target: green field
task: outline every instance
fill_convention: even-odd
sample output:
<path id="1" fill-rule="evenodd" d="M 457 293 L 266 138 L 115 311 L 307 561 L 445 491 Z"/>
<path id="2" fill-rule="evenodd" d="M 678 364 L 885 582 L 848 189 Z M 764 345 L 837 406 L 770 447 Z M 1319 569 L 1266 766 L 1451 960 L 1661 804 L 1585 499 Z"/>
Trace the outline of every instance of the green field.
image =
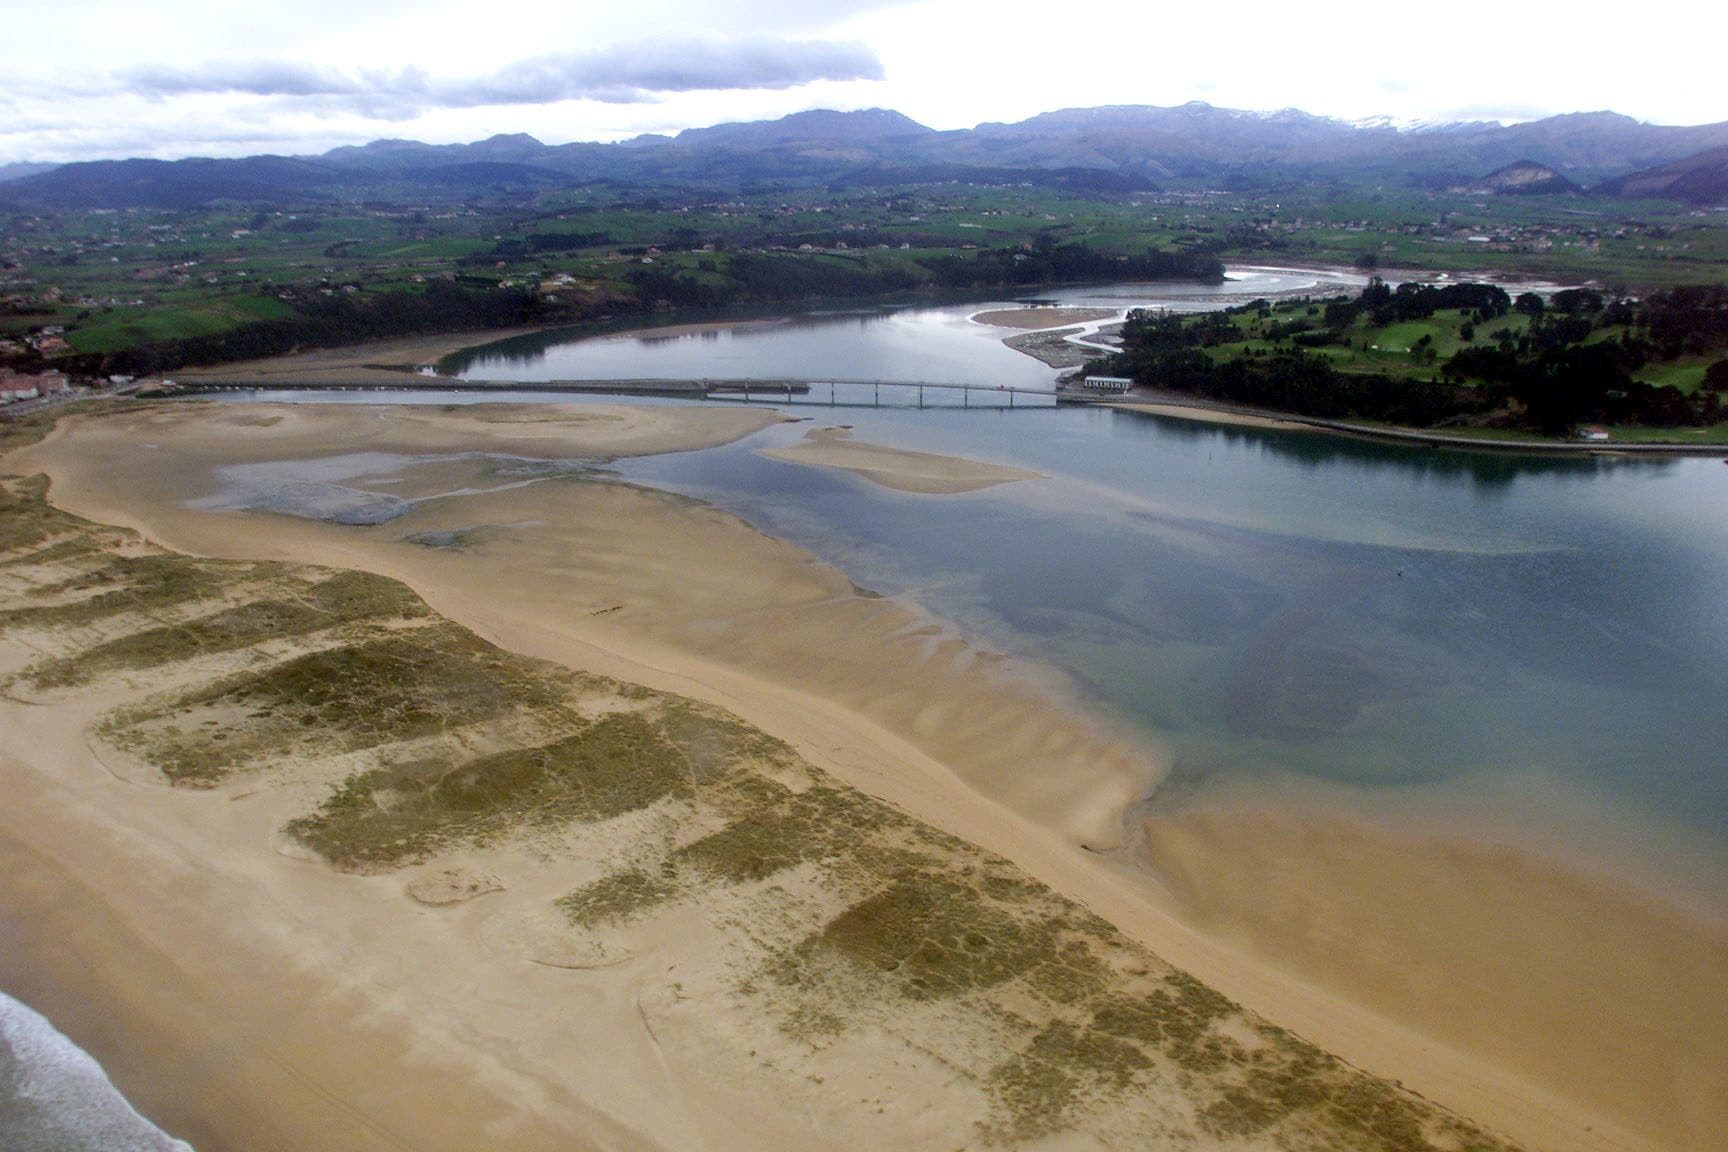
<path id="1" fill-rule="evenodd" d="M 868 294 L 879 281 L 913 288 L 928 281 L 935 262 L 1072 245 L 1115 257 L 1184 251 L 1238 261 L 1301 262 L 1442 270 L 1461 276 L 1533 277 L 1638 292 L 1675 284 L 1721 282 L 1728 273 L 1728 231 L 1721 218 L 1666 203 L 1552 198 L 1475 198 L 1398 188 L 1297 188 L 1268 192 L 1078 194 L 1037 187 L 952 184 L 846 189 L 799 188 L 734 194 L 595 188 L 545 194 L 533 200 L 442 204 L 317 204 L 286 211 L 231 204 L 193 211 L 139 210 L 0 214 L 1 334 L 16 335 L 59 324 L 78 353 L 104 353 L 219 333 L 304 312 L 308 300 L 339 294 L 366 301 L 446 278 L 472 289 L 512 287 L 540 293 L 575 322 L 613 305 L 625 309 L 654 306 L 637 284 L 651 271 L 681 279 L 693 306 L 704 291 L 737 303 L 751 303 L 755 290 L 732 273 L 741 253 L 806 264 L 839 287 L 851 276 L 856 290 L 815 290 L 828 295 Z M 1396 360 L 1425 336 L 1440 360 L 1461 346 L 1460 324 L 1363 334 L 1350 356 L 1389 372 L 1420 371 Z M 1695 386 L 1692 365 L 1675 369 L 1674 384 Z"/>

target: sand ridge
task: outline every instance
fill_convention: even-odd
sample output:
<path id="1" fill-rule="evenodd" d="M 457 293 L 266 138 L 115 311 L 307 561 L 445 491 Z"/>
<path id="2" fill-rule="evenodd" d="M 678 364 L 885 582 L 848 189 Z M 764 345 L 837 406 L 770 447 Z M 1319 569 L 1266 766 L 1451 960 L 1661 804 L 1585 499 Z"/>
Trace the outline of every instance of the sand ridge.
<path id="1" fill-rule="evenodd" d="M 814 428 L 806 433 L 802 442 L 793 445 L 759 450 L 761 455 L 778 460 L 851 472 L 883 487 L 913 493 L 947 495 L 971 492 L 1019 480 L 1042 478 L 1038 472 L 944 455 L 912 451 L 855 440 L 848 426 Z"/>
<path id="2" fill-rule="evenodd" d="M 986 325 L 1032 331 L 1065 327 L 1115 317 L 1118 313 L 1116 309 L 1076 307 L 1027 307 L 979 312 L 970 318 L 975 322 Z"/>

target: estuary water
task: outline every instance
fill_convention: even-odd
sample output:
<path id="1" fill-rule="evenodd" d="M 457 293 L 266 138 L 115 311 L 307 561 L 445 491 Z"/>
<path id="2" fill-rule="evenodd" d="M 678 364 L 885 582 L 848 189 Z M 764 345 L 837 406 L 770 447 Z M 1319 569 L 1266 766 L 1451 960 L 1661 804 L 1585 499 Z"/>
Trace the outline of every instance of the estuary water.
<path id="1" fill-rule="evenodd" d="M 623 333 L 583 339 L 552 331 L 494 344 L 451 359 L 444 367 L 466 378 L 505 381 L 608 379 L 807 379 L 884 380 L 1051 389 L 1059 372 L 1002 344 L 1006 330 L 970 320 L 980 310 L 1018 307 L 1018 300 L 933 305 L 832 308 L 791 316 L 674 328 L 665 333 Z M 1204 311 L 1263 297 L 1304 293 L 1326 294 L 1356 290 L 1365 280 L 1348 272 L 1320 272 L 1264 267 L 1233 268 L 1224 284 L 1132 284 L 1054 289 L 1034 294 L 1039 303 L 1121 311 L 1142 305 L 1178 311 Z"/>
<path id="2" fill-rule="evenodd" d="M 994 648 L 1056 667 L 1088 702 L 1171 747 L 1176 773 L 1147 804 L 1171 806 L 1224 794 L 1324 794 L 1327 802 L 1404 812 L 1632 868 L 1659 888 L 1721 908 L 1728 883 L 1728 470 L 1718 458 L 1526 457 L 1401 448 L 1308 433 L 1217 426 L 1107 409 L 920 410 L 823 401 L 821 388 L 788 412 L 854 428 L 857 439 L 1032 468 L 1048 477 L 955 498 L 903 495 L 847 475 L 765 459 L 757 449 L 798 440 L 811 425 L 785 425 L 725 449 L 620 462 L 625 478 L 704 499 L 840 565 L 860 586 L 913 599 Z M 1047 387 L 1056 372 L 1001 344 L 1005 332 L 967 319 L 999 301 L 652 334 L 560 339 L 476 351 L 463 370 L 477 379 L 570 379 L 627 377 L 888 378 Z M 1198 309 L 1264 294 L 1340 291 L 1342 283 L 1290 269 L 1236 269 L 1225 287 L 1123 285 L 1049 293 L 1062 305 Z"/>

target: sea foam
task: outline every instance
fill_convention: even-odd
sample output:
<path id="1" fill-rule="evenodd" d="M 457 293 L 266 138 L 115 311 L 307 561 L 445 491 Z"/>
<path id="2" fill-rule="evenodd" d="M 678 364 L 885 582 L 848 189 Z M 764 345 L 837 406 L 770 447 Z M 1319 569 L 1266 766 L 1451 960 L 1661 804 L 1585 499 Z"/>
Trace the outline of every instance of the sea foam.
<path id="1" fill-rule="evenodd" d="M 33 1009 L 0 992 L 0 1135 L 5 1152 L 191 1152 L 191 1146 L 168 1136 L 135 1111 L 107 1077 L 100 1065 Z"/>

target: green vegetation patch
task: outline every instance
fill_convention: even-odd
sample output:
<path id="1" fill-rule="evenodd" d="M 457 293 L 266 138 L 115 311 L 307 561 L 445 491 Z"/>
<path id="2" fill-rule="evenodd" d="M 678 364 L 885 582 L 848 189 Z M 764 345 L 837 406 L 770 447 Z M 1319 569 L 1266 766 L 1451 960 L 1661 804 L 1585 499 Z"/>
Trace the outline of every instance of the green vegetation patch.
<path id="1" fill-rule="evenodd" d="M 18 624 L 49 628 L 87 625 L 130 612 L 150 612 L 215 595 L 236 580 L 257 576 L 261 566 L 199 561 L 176 555 L 150 554 L 131 557 L 114 557 L 105 565 L 55 585 L 36 590 L 41 596 L 89 593 L 81 598 L 58 604 L 14 608 L 0 611 L 0 630 Z"/>
<path id="2" fill-rule="evenodd" d="M 1119 1095 L 1132 1089 L 1137 1079 L 1153 1068 L 1153 1062 L 1134 1044 L 1058 1020 L 1039 1031 L 1027 1048 L 994 1068 L 987 1081 L 1002 1119 L 986 1128 L 986 1136 L 994 1143 L 1016 1143 L 1046 1136 L 1072 1125 L 1074 1110 L 1089 1097 Z"/>
<path id="3" fill-rule="evenodd" d="M 119 637 L 77 655 L 44 661 L 27 674 L 39 690 L 85 683 L 98 673 L 114 670 L 147 668 L 204 655 L 237 650 L 275 637 L 307 633 L 332 622 L 332 618 L 307 605 L 290 601 L 262 599 L 182 624 L 149 629 Z"/>
<path id="4" fill-rule="evenodd" d="M 1240 1044 L 1215 1032 L 1215 1025 L 1238 1013 L 1239 1009 L 1225 997 L 1183 972 L 1171 971 L 1158 989 L 1145 996 L 1106 998 L 1096 1006 L 1091 1023 L 1095 1030 L 1160 1050 L 1181 1067 L 1198 1072 L 1215 1071 L 1224 1065 L 1244 1058 Z"/>
<path id="5" fill-rule="evenodd" d="M 552 742 L 455 763 L 435 758 L 360 773 L 347 779 L 315 813 L 290 823 L 289 832 L 341 868 L 395 865 L 457 843 L 487 841 L 520 826 L 553 826 L 602 820 L 640 810 L 668 797 L 690 797 L 692 786 L 687 760 L 648 719 L 637 713 L 614 713 Z"/>
<path id="6" fill-rule="evenodd" d="M 676 898 L 684 890 L 673 875 L 652 873 L 639 868 L 630 868 L 604 877 L 559 899 L 556 904 L 573 925 L 589 928 L 604 924 L 627 922 L 654 907 Z"/>
<path id="7" fill-rule="evenodd" d="M 863 968 L 883 973 L 906 995 L 918 999 L 954 996 L 999 985 L 1024 974 L 1056 954 L 1058 930 L 1051 924 L 1013 915 L 981 897 L 975 888 L 945 873 L 925 873 L 900 877 L 879 893 L 851 906 L 810 942 L 813 946 Z"/>
<path id="8" fill-rule="evenodd" d="M 683 700 L 667 698 L 659 709 L 658 724 L 663 735 L 681 751 L 698 783 L 707 783 L 729 773 L 741 762 L 748 761 L 763 765 L 796 763 L 798 759 L 787 744 L 724 713 Z"/>
<path id="9" fill-rule="evenodd" d="M 202 618 L 125 635 L 75 655 L 49 660 L 35 667 L 28 675 L 39 689 L 79 684 L 102 672 L 144 668 L 250 647 L 270 640 L 300 636 L 340 625 L 369 619 L 414 618 L 428 614 L 424 604 L 402 583 L 361 572 L 344 572 L 310 586 L 299 598 L 257 599 Z"/>
<path id="10" fill-rule="evenodd" d="M 348 646 L 310 653 L 265 671 L 187 698 L 188 705 L 225 698 L 253 708 L 270 709 L 302 725 L 341 735 L 349 748 L 421 737 L 497 716 L 520 707 L 548 707 L 563 699 L 559 689 L 467 631 L 451 624 L 439 624 Z"/>
<path id="11" fill-rule="evenodd" d="M 455 625 L 443 623 L 386 634 L 366 641 L 309 653 L 261 671 L 239 674 L 161 705 L 119 713 L 103 723 L 104 735 L 156 764 L 175 783 L 213 785 L 233 771 L 259 764 L 273 754 L 292 749 L 344 752 L 433 736 L 509 715 L 554 710 L 562 704 L 570 688 L 532 662 L 508 655 Z"/>
<path id="12" fill-rule="evenodd" d="M 47 477 L 41 475 L 0 484 L 0 551 L 11 552 L 36 546 L 51 537 L 57 526 L 53 524 L 54 512 L 46 503 Z M 28 438 L 28 434 L 21 426 L 22 422 L 0 421 L 0 452 L 14 446 L 5 442 L 15 436 L 21 440 Z M 43 435 L 52 425 L 38 422 L 33 430 Z"/>

